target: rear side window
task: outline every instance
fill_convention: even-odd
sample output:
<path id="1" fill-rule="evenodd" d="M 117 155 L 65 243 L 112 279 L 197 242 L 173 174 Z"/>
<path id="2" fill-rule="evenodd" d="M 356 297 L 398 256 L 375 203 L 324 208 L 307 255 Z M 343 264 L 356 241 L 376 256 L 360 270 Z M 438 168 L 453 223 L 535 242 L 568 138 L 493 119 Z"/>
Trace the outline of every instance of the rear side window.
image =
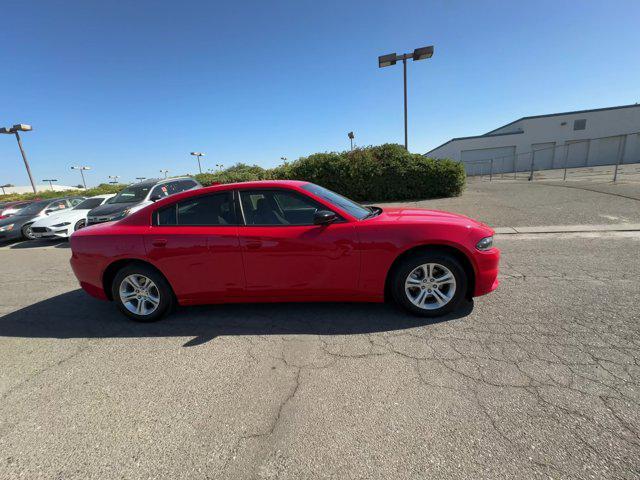
<path id="1" fill-rule="evenodd" d="M 171 205 L 162 209 L 157 212 L 156 222 L 158 226 L 212 226 L 235 225 L 237 224 L 232 192 L 224 192 L 216 194 L 194 197 Z"/>

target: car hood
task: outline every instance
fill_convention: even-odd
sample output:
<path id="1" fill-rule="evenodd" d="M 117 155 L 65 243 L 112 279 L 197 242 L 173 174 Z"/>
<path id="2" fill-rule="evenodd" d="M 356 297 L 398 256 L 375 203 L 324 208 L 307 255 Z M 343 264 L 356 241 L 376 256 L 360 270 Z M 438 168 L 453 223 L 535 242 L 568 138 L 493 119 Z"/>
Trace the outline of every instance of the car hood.
<path id="1" fill-rule="evenodd" d="M 120 213 L 135 206 L 141 202 L 130 202 L 128 203 L 122 203 L 112 204 L 106 203 L 95 208 L 89 211 L 87 215 L 91 217 L 100 216 L 108 216 Z"/>
<path id="2" fill-rule="evenodd" d="M 65 222 L 74 223 L 79 220 L 85 218 L 89 210 L 85 209 L 80 210 L 70 209 L 66 209 L 68 210 L 53 214 L 40 219 L 33 224 L 34 227 L 46 227 Z"/>
<path id="3" fill-rule="evenodd" d="M 0 219 L 0 227 L 5 225 L 14 224 L 21 225 L 32 219 L 37 217 L 33 215 L 13 215 L 5 218 Z"/>
<path id="4" fill-rule="evenodd" d="M 423 223 L 454 223 L 460 225 L 465 225 L 490 229 L 487 225 L 463 215 L 443 211 L 412 208 L 384 208 L 382 213 L 376 217 L 371 219 L 383 222 Z"/>

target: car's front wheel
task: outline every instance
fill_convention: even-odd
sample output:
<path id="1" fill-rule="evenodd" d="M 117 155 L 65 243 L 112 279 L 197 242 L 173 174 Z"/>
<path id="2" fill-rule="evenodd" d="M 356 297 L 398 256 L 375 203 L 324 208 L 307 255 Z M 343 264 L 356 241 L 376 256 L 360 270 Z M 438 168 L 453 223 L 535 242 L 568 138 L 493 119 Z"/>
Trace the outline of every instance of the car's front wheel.
<path id="1" fill-rule="evenodd" d="M 393 296 L 397 303 L 413 314 L 426 317 L 436 317 L 453 311 L 464 297 L 467 287 L 468 280 L 464 270 L 456 258 L 446 253 L 436 252 L 431 253 L 427 252 L 411 256 L 403 260 L 394 271 L 392 279 L 392 288 Z"/>
<path id="2" fill-rule="evenodd" d="M 173 293 L 166 279 L 154 269 L 146 265 L 138 264 L 132 264 L 124 267 L 116 274 L 112 286 L 112 296 L 118 307 L 125 315 L 134 320 L 141 322 L 152 322 L 158 320 L 173 307 Z"/>
<path id="3" fill-rule="evenodd" d="M 28 240 L 32 240 L 36 238 L 32 230 L 32 225 L 31 223 L 23 226 L 21 230 L 22 235 L 23 239 Z"/>
<path id="4" fill-rule="evenodd" d="M 76 222 L 74 226 L 74 232 L 86 226 L 86 221 L 85 219 L 81 219 Z"/>

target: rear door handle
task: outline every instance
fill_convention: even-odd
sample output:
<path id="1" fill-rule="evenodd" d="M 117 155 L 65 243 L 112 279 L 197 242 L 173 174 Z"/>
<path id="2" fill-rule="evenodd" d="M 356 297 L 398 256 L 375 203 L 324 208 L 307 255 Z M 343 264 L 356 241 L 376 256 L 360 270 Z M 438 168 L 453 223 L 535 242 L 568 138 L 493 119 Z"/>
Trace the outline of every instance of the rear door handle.
<path id="1" fill-rule="evenodd" d="M 152 245 L 156 247 L 162 247 L 166 246 L 167 242 L 167 240 L 165 239 L 155 239 L 152 241 Z"/>
<path id="2" fill-rule="evenodd" d="M 248 241 L 246 245 L 247 249 L 257 249 L 261 247 L 262 246 L 262 242 L 258 241 Z"/>

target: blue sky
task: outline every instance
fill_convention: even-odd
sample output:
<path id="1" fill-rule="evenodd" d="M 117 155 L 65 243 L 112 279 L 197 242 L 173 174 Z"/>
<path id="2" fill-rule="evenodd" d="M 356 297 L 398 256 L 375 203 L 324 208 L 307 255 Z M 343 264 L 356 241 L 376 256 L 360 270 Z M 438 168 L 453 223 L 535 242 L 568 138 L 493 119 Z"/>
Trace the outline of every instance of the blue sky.
<path id="1" fill-rule="evenodd" d="M 3 5 L 0 21 L 0 124 L 31 123 L 35 130 L 22 136 L 36 180 L 55 177 L 63 184 L 78 184 L 79 174 L 68 169 L 73 164 L 86 164 L 94 168 L 87 176 L 90 185 L 108 181 L 108 175 L 119 175 L 127 182 L 138 176 L 158 176 L 162 167 L 174 174 L 196 173 L 197 165 L 188 152 L 196 150 L 206 152 L 205 168 L 242 161 L 272 167 L 283 156 L 293 159 L 320 151 L 340 150 L 348 147 L 347 131 L 354 130 L 358 146 L 403 141 L 402 65 L 378 70 L 377 55 L 433 44 L 436 50 L 433 59 L 409 64 L 409 150 L 423 153 L 452 137 L 483 133 L 521 116 L 634 103 L 640 101 L 640 27 L 640 1 L 544 1 L 528 2 L 432 1 L 277 1 L 219 2 L 200 0 L 162 1 L 34 0 Z M 4 135 L 0 139 L 0 183 L 28 184 L 15 140 Z"/>

